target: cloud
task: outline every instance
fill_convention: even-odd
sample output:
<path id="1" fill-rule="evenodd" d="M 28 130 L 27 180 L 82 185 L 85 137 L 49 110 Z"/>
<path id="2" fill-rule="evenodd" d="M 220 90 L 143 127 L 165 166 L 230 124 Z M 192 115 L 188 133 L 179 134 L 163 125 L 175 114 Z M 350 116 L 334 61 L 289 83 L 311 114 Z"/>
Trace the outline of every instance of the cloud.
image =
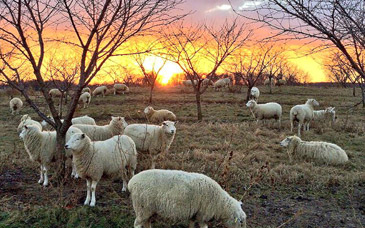
<path id="1" fill-rule="evenodd" d="M 252 8 L 254 8 L 264 3 L 264 1 L 262 0 L 255 0 L 253 1 L 245 1 L 241 6 L 240 5 L 238 9 L 241 10 Z"/>
<path id="2" fill-rule="evenodd" d="M 231 5 L 227 4 L 221 4 L 223 5 L 219 5 L 211 9 L 206 11 L 208 13 L 214 12 L 217 11 L 226 11 L 231 10 L 232 6 L 231 8 Z"/>

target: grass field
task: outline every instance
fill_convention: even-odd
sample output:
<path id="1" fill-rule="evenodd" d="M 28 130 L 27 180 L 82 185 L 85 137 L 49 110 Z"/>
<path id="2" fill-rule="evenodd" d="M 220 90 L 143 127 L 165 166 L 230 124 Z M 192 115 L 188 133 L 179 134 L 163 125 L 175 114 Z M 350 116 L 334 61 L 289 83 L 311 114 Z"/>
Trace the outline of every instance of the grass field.
<path id="1" fill-rule="evenodd" d="M 351 89 L 307 87 L 289 87 L 275 88 L 273 94 L 268 94 L 268 89 L 260 87 L 261 92 L 260 103 L 274 101 L 283 105 L 283 128 L 278 130 L 275 122 L 257 126 L 244 104 L 245 93 L 235 93 L 207 91 L 202 97 L 203 122 L 196 123 L 195 95 L 177 88 L 156 88 L 153 105 L 156 109 L 167 108 L 178 116 L 177 133 L 169 154 L 158 159 L 157 168 L 174 169 L 204 173 L 219 182 L 234 197 L 243 201 L 243 208 L 248 217 L 248 227 L 363 227 L 365 223 L 365 108 L 352 106 L 361 99 L 353 96 Z M 86 195 L 86 184 L 84 180 L 68 180 L 64 187 L 54 186 L 51 178 L 51 186 L 45 189 L 38 185 L 38 165 L 30 161 L 16 132 L 20 116 L 10 116 L 7 97 L 2 97 L 0 105 L 0 201 L 0 227 L 133 227 L 134 213 L 128 195 L 121 193 L 122 185 L 121 180 L 102 180 L 97 187 L 97 206 L 93 208 L 82 206 Z M 304 103 L 308 97 L 318 99 L 321 110 L 327 106 L 336 106 L 338 117 L 336 124 L 332 127 L 323 124 L 313 123 L 310 131 L 303 134 L 302 140 L 321 140 L 335 143 L 345 149 L 350 159 L 349 164 L 338 166 L 327 166 L 322 164 L 300 160 L 289 161 L 286 151 L 277 144 L 288 135 L 292 135 L 289 126 L 289 110 L 293 105 Z M 143 109 L 147 106 L 148 88 L 131 88 L 131 94 L 92 99 L 91 106 L 87 109 L 78 110 L 76 116 L 87 114 L 101 124 L 109 123 L 111 116 L 125 116 L 128 123 L 144 122 Z M 149 165 L 148 156 L 141 154 L 139 158 L 138 171 L 146 169 Z M 156 219 L 155 227 L 187 227 L 185 223 L 172 225 Z M 34 119 L 40 120 L 28 105 L 20 113 L 30 113 Z M 220 223 L 212 222 L 209 227 L 223 227 Z M 38 98 L 37 102 L 45 109 L 42 99 Z"/>

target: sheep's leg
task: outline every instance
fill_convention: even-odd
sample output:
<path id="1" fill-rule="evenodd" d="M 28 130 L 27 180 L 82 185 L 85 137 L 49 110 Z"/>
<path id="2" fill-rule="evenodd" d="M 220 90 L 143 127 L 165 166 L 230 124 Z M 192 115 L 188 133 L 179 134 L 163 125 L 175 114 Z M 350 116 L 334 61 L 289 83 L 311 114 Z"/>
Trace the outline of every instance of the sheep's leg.
<path id="1" fill-rule="evenodd" d="M 150 219 L 149 219 L 144 223 L 143 227 L 146 228 L 152 228 L 152 225 Z"/>
<path id="2" fill-rule="evenodd" d="M 302 124 L 303 123 L 299 122 L 298 127 L 298 137 L 300 137 L 300 135 Z"/>
<path id="3" fill-rule="evenodd" d="M 281 128 L 281 119 L 280 118 L 278 119 L 279 131 Z"/>
<path id="4" fill-rule="evenodd" d="M 310 123 L 308 120 L 307 125 L 307 131 L 309 131 Z"/>
<path id="5" fill-rule="evenodd" d="M 43 167 L 44 175 L 44 180 L 43 185 L 44 187 L 48 186 L 48 181 L 49 183 L 48 178 L 48 168 L 45 164 Z"/>
<path id="6" fill-rule="evenodd" d="M 76 167 L 73 161 L 72 162 L 72 170 L 71 177 L 75 178 L 75 179 L 79 178 L 79 176 L 77 172 Z"/>
<path id="7" fill-rule="evenodd" d="M 190 221 L 189 224 L 189 228 L 195 228 L 195 221 Z"/>
<path id="8" fill-rule="evenodd" d="M 145 218 L 143 218 L 139 215 L 137 215 L 137 216 L 134 223 L 134 228 L 143 228 L 141 227 L 147 228 L 145 227 L 151 228 L 152 226 L 151 227 L 151 222 L 149 221 L 149 217 Z"/>
<path id="9" fill-rule="evenodd" d="M 199 223 L 200 228 L 208 228 L 208 225 L 207 224 L 203 222 L 204 223 Z"/>
<path id="10" fill-rule="evenodd" d="M 155 164 L 156 156 L 155 156 L 151 154 L 151 169 L 155 169 Z"/>
<path id="11" fill-rule="evenodd" d="M 95 206 L 96 200 L 95 194 L 97 183 L 97 181 L 92 181 L 91 188 L 92 196 L 90 204 L 90 206 Z"/>
<path id="12" fill-rule="evenodd" d="M 86 201 L 85 199 L 84 205 L 89 205 L 90 201 L 90 195 L 91 185 L 91 181 L 88 179 L 86 179 L 87 183 L 87 194 Z"/>
<path id="13" fill-rule="evenodd" d="M 40 165 L 40 178 L 38 182 L 40 184 L 42 184 L 44 180 L 43 171 L 43 165 Z"/>

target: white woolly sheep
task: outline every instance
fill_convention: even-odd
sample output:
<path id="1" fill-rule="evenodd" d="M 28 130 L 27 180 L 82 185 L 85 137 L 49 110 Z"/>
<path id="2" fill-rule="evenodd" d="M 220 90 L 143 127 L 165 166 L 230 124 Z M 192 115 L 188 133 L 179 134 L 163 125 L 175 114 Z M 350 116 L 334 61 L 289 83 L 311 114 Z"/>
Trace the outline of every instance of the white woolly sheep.
<path id="1" fill-rule="evenodd" d="M 54 88 L 56 89 L 52 89 L 49 91 L 49 95 L 51 98 L 62 97 L 62 92 L 58 89 Z"/>
<path id="2" fill-rule="evenodd" d="M 319 106 L 319 103 L 314 99 L 308 99 L 306 103 L 301 105 L 297 105 L 291 108 L 290 112 L 291 132 L 293 131 L 294 123 L 294 121 L 298 121 L 298 135 L 300 138 L 301 134 L 301 128 L 303 125 L 304 129 L 304 130 L 309 131 L 309 126 L 310 122 L 313 118 L 313 114 L 314 106 Z"/>
<path id="3" fill-rule="evenodd" d="M 251 100 L 255 100 L 257 102 L 260 95 L 260 92 L 258 88 L 256 87 L 252 87 L 250 93 L 250 98 Z"/>
<path id="4" fill-rule="evenodd" d="M 246 105 L 250 110 L 256 119 L 258 124 L 259 120 L 271 119 L 275 119 L 278 120 L 279 128 L 281 127 L 282 109 L 281 105 L 277 103 L 273 102 L 271 102 L 263 104 L 257 104 L 255 100 L 250 100 Z"/>
<path id="5" fill-rule="evenodd" d="M 12 115 L 17 114 L 18 114 L 21 109 L 22 109 L 23 105 L 23 103 L 21 99 L 16 97 L 14 98 L 12 98 L 9 103 L 10 107 L 10 108 Z"/>
<path id="6" fill-rule="evenodd" d="M 72 135 L 70 140 L 66 143 L 65 148 L 72 151 L 75 165 L 78 173 L 81 178 L 85 178 L 87 182 L 87 196 L 84 205 L 95 206 L 96 201 L 95 194 L 96 187 L 102 176 L 112 177 L 121 175 L 123 180 L 123 187 L 122 191 L 126 191 L 127 183 L 130 178 L 134 175 L 137 163 L 137 153 L 135 144 L 131 138 L 125 135 L 118 135 L 104 141 L 100 141 L 92 142 L 89 137 L 82 133 Z M 90 189 L 92 194 L 91 201 L 90 200 Z"/>
<path id="7" fill-rule="evenodd" d="M 155 168 L 155 161 L 157 157 L 160 153 L 167 153 L 174 139 L 176 132 L 175 122 L 169 121 L 164 121 L 161 126 L 156 125 L 142 124 L 132 124 L 127 126 L 124 131 L 124 134 L 132 138 L 136 145 L 137 151 L 142 152 L 148 152 L 151 157 L 151 168 Z"/>
<path id="8" fill-rule="evenodd" d="M 155 169 L 143 171 L 135 175 L 129 182 L 128 187 L 131 197 L 136 217 L 134 224 L 134 228 L 151 228 L 151 220 L 152 216 L 157 215 L 174 223 L 182 221 L 189 221 L 189 228 L 194 228 L 197 222 L 201 228 L 208 228 L 207 223 L 212 220 L 220 221 L 224 223 L 225 227 L 232 228 L 246 228 L 246 215 L 241 207 L 242 203 L 230 196 L 217 182 L 205 175 L 197 173 L 191 173 L 178 170 L 163 170 Z"/>
<path id="9" fill-rule="evenodd" d="M 208 86 L 210 85 L 214 86 L 214 82 L 211 80 L 207 78 L 206 78 L 202 81 L 202 85 L 204 86 Z"/>
<path id="10" fill-rule="evenodd" d="M 89 92 L 87 93 L 91 94 L 91 89 L 89 87 L 85 87 L 82 89 L 82 93 Z"/>
<path id="11" fill-rule="evenodd" d="M 265 87 L 266 85 L 269 86 L 270 84 L 270 79 L 266 79 L 264 82 Z M 275 84 L 273 77 L 271 80 L 271 85 L 274 86 Z"/>
<path id="12" fill-rule="evenodd" d="M 192 86 L 193 85 L 191 80 L 182 80 L 182 85 L 183 85 L 187 87 Z M 197 85 L 197 80 L 193 80 L 194 85 Z"/>
<path id="13" fill-rule="evenodd" d="M 128 124 L 127 123 L 124 118 L 125 117 L 112 117 L 112 119 L 108 125 L 101 126 L 95 125 L 76 124 L 71 126 L 78 128 L 84 133 L 93 141 L 101 141 L 106 140 L 116 135 L 123 134 L 123 131 Z"/>
<path id="14" fill-rule="evenodd" d="M 32 125 L 37 126 L 40 130 L 41 132 L 42 130 L 42 126 L 38 121 L 32 120 L 30 116 L 27 114 L 25 115 L 23 115 L 17 128 L 17 133 L 20 134 L 23 129 L 24 125 Z"/>
<path id="15" fill-rule="evenodd" d="M 56 131 L 41 131 L 37 126 L 33 125 L 24 125 L 23 129 L 19 136 L 24 142 L 25 149 L 29 156 L 31 160 L 39 163 L 41 169 L 39 182 L 37 183 L 42 184 L 43 182 L 43 186 L 48 186 L 48 173 L 50 166 L 51 162 L 56 160 L 58 156 L 56 152 Z M 72 127 L 70 127 L 66 134 L 66 141 L 75 133 L 80 131 Z"/>
<path id="16" fill-rule="evenodd" d="M 231 81 L 230 78 L 222 78 L 224 79 L 219 79 L 219 80 L 215 82 L 213 86 L 215 90 L 219 90 L 220 88 L 224 88 L 229 86 L 231 85 Z"/>
<path id="17" fill-rule="evenodd" d="M 123 84 L 114 84 L 114 89 L 113 87 L 114 91 L 114 95 L 116 95 L 116 94 L 121 92 L 123 95 L 126 91 L 127 94 L 129 91 L 129 87 L 127 85 Z"/>
<path id="18" fill-rule="evenodd" d="M 158 124 L 162 123 L 164 121 L 168 120 L 172 121 L 176 121 L 176 115 L 172 112 L 168 110 L 164 109 L 158 110 L 153 109 L 153 107 L 149 106 L 144 109 L 144 112 L 148 121 L 148 122 Z"/>
<path id="19" fill-rule="evenodd" d="M 91 94 L 88 92 L 84 92 L 79 98 L 79 99 L 78 103 L 81 104 L 83 104 L 83 107 L 84 109 L 88 107 L 91 101 Z"/>
<path id="20" fill-rule="evenodd" d="M 78 124 L 92 125 L 96 125 L 96 123 L 94 119 L 93 118 L 86 115 L 78 117 L 76 117 L 71 120 L 71 121 L 73 125 Z M 41 123 L 41 124 L 44 128 L 48 128 L 49 125 L 48 124 L 44 119 Z M 50 116 L 47 117 L 53 121 L 53 118 Z M 61 123 L 62 122 L 65 120 L 61 119 Z"/>
<path id="21" fill-rule="evenodd" d="M 335 123 L 336 119 L 336 114 L 335 107 L 328 107 L 324 110 L 317 110 L 313 111 L 313 120 L 317 122 L 324 120 L 324 121 L 329 120 L 330 120 L 330 124 L 333 125 Z"/>
<path id="22" fill-rule="evenodd" d="M 299 137 L 295 136 L 290 136 L 283 140 L 280 145 L 288 148 L 288 155 L 291 162 L 291 155 L 301 157 L 307 159 L 319 161 L 328 164 L 342 164 L 348 161 L 348 157 L 345 151 L 337 145 L 330 143 L 318 141 L 302 141 Z"/>
<path id="23" fill-rule="evenodd" d="M 106 94 L 108 89 L 107 88 L 106 86 L 100 86 L 96 88 L 95 89 L 92 93 L 92 96 L 102 95 L 102 97 L 105 97 L 105 93 Z"/>
<path id="24" fill-rule="evenodd" d="M 276 85 L 280 87 L 281 86 L 286 85 L 287 81 L 283 79 L 279 79 L 276 81 Z"/>

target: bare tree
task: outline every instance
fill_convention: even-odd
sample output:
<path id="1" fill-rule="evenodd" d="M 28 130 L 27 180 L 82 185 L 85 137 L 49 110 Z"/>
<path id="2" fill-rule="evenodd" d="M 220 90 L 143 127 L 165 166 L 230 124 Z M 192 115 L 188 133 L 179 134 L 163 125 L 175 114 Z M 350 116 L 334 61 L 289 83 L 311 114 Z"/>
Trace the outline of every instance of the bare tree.
<path id="1" fill-rule="evenodd" d="M 181 24 L 169 29 L 172 32 L 163 34 L 162 42 L 167 52 L 162 54 L 165 56 L 171 61 L 177 63 L 185 74 L 187 79 L 191 81 L 195 93 L 197 109 L 197 117 L 200 122 L 203 117 L 201 109 L 201 96 L 206 90 L 209 85 L 203 86 L 203 75 L 206 75 L 206 78 L 210 79 L 217 71 L 226 59 L 245 44 L 246 40 L 250 37 L 251 33 L 250 31 L 246 31 L 243 24 L 239 25 L 239 21 L 236 19 L 231 23 L 227 21 L 221 26 L 217 28 L 201 25 L 185 27 Z M 203 64 L 210 64 L 208 72 L 202 72 L 200 69 Z"/>
<path id="2" fill-rule="evenodd" d="M 320 45 L 315 47 L 312 51 L 319 51 L 325 48 L 334 47 L 340 51 L 354 70 L 364 82 L 365 78 L 365 70 L 363 62 L 365 43 L 365 2 L 362 0 L 269 0 L 260 2 L 253 8 L 238 12 L 242 16 L 249 18 L 280 31 L 275 35 L 276 39 L 282 35 L 290 35 L 285 38 L 308 39 L 311 44 L 316 44 L 312 41 L 323 41 Z M 365 90 L 361 90 L 363 94 L 362 99 L 363 105 L 365 108 Z"/>
<path id="3" fill-rule="evenodd" d="M 114 56 L 123 55 L 119 48 L 133 37 L 149 32 L 158 27 L 169 24 L 179 19 L 184 15 L 170 13 L 184 0 L 107 0 L 103 1 L 91 0 L 35 0 L 31 1 L 11 0 L 0 0 L 0 59 L 4 67 L 0 69 L 0 73 L 10 85 L 20 91 L 32 108 L 57 131 L 57 150 L 64 160 L 65 134 L 71 124 L 71 120 L 75 111 L 81 91 L 95 76 L 102 68 L 107 61 Z M 44 70 L 44 60 L 48 51 L 47 46 L 49 41 L 58 42 L 76 49 L 75 53 L 79 56 L 79 80 L 77 84 L 75 93 L 67 109 L 64 122 L 60 122 L 60 117 L 51 98 L 48 94 L 48 89 L 45 82 Z M 22 66 L 31 68 L 54 120 L 49 119 L 39 108 L 37 104 L 30 98 L 25 87 L 21 85 L 23 76 L 19 73 Z M 57 37 L 56 34 L 67 34 L 67 37 Z M 59 170 L 65 170 L 63 162 Z M 20 60 L 26 64 L 20 65 Z M 13 74 L 17 80 L 13 80 Z"/>

